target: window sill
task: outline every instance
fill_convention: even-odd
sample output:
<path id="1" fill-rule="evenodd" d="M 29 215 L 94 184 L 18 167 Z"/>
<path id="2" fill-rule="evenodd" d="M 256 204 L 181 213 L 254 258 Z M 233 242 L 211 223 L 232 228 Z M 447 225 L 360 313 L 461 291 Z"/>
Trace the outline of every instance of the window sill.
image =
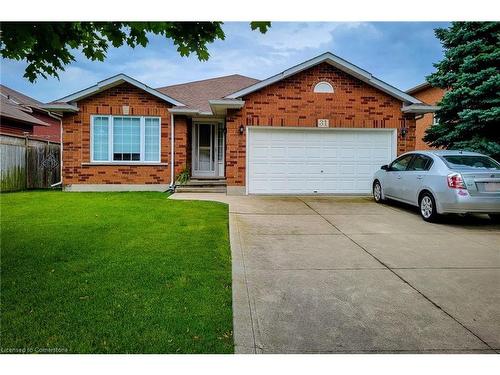
<path id="1" fill-rule="evenodd" d="M 168 164 L 169 163 L 159 162 L 126 162 L 120 161 L 118 162 L 89 162 L 81 163 L 82 166 L 167 166 Z"/>

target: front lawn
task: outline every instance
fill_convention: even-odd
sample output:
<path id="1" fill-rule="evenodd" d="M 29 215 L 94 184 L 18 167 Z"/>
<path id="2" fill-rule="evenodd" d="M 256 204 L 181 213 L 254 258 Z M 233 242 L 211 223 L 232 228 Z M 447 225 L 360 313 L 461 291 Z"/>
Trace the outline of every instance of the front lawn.
<path id="1" fill-rule="evenodd" d="M 163 193 L 72 193 L 35 191 L 19 193 L 1 194 L 1 302 L 0 351 L 22 350 L 55 351 L 74 353 L 229 353 L 233 352 L 231 293 L 231 269 L 228 233 L 228 210 L 226 205 L 210 202 L 168 200 Z"/>

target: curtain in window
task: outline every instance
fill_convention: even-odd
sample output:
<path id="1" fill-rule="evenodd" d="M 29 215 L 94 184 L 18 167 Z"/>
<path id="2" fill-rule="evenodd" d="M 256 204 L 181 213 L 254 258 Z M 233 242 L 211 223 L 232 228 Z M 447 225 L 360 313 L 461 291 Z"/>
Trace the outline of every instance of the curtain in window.
<path id="1" fill-rule="evenodd" d="M 140 160 L 140 118 L 117 117 L 113 119 L 113 160 L 136 161 Z"/>
<path id="2" fill-rule="evenodd" d="M 109 145 L 108 126 L 108 117 L 94 117 L 93 126 L 93 161 L 108 161 L 109 157 L 108 150 Z"/>
<path id="3" fill-rule="evenodd" d="M 160 141 L 160 124 L 158 118 L 145 118 L 145 144 L 144 153 L 145 161 L 160 161 L 160 151 L 159 147 Z"/>

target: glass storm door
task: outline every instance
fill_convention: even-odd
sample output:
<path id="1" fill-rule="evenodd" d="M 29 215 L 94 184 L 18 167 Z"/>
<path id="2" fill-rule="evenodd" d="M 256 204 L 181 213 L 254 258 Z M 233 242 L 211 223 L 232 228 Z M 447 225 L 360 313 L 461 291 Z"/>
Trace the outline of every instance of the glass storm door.
<path id="1" fill-rule="evenodd" d="M 216 167 L 217 165 L 216 160 L 217 156 L 216 147 L 216 130 L 217 132 L 216 124 L 195 123 L 193 127 L 193 176 L 206 177 L 216 177 Z"/>

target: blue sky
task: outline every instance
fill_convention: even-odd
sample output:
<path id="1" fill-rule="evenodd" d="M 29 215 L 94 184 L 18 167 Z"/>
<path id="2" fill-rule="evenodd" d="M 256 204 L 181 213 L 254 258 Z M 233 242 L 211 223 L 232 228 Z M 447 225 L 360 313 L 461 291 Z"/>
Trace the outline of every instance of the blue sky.
<path id="1" fill-rule="evenodd" d="M 260 79 L 266 78 L 322 53 L 329 51 L 357 65 L 390 84 L 404 90 L 420 83 L 434 70 L 433 63 L 439 61 L 443 54 L 440 42 L 434 37 L 433 28 L 446 27 L 448 23 L 418 22 L 390 23 L 322 23 L 316 22 L 296 23 L 273 22 L 271 29 L 265 34 L 250 30 L 249 23 L 230 22 L 223 25 L 227 40 L 214 42 L 209 47 L 211 58 L 206 62 L 199 62 L 194 54 L 188 58 L 180 57 L 172 43 L 159 37 L 151 36 L 149 47 L 132 49 L 127 47 L 109 50 L 108 57 L 104 62 L 90 62 L 77 53 L 76 61 L 60 73 L 60 80 L 39 78 L 34 85 L 22 77 L 26 63 L 7 60 L 1 60 L 1 83 L 42 101 L 54 100 L 94 84 L 98 81 L 119 73 L 124 73 L 152 87 L 156 87 L 237 73 Z"/>

